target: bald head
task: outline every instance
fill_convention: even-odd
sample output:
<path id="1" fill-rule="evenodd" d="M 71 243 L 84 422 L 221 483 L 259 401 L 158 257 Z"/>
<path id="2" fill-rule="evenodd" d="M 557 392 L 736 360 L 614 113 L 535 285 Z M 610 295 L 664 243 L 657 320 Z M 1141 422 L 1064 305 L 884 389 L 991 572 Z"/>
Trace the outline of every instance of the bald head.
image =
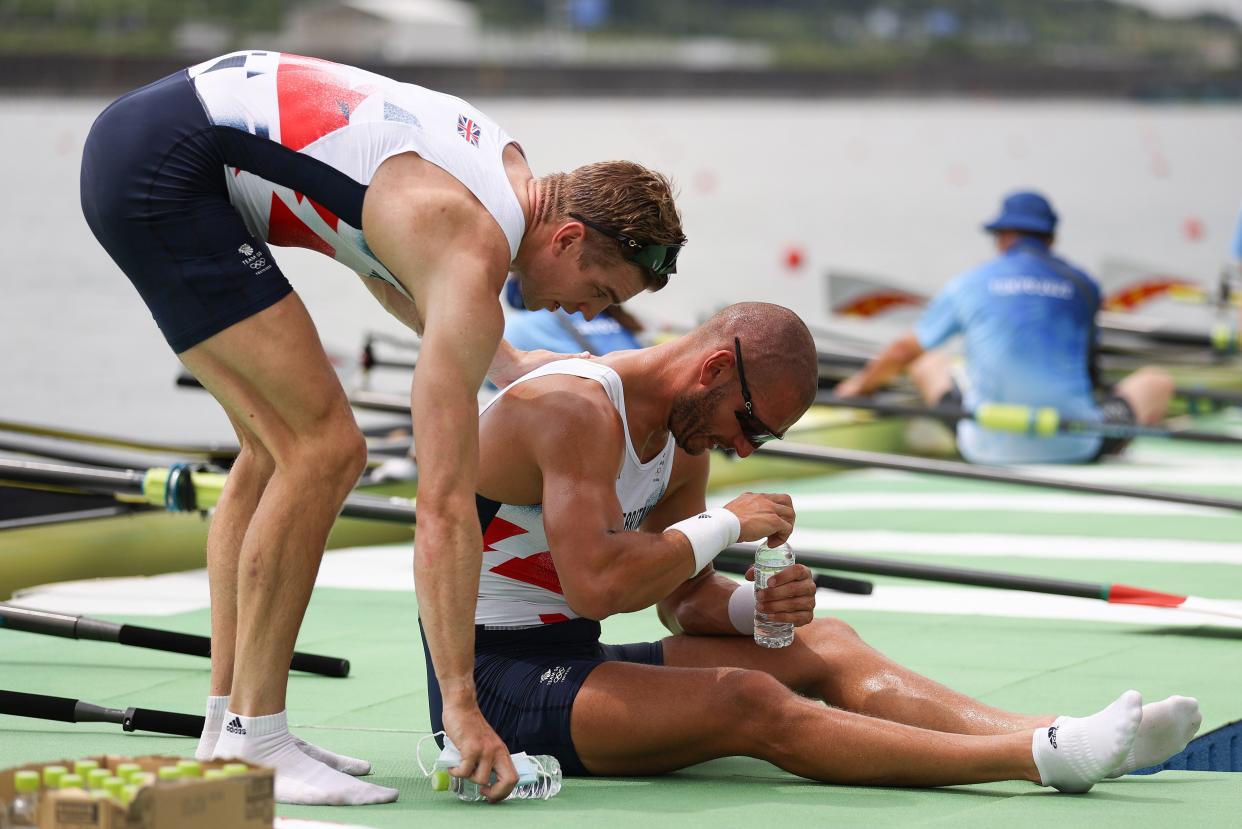
<path id="1" fill-rule="evenodd" d="M 799 316 L 789 309 L 775 304 L 754 302 L 732 304 L 720 310 L 689 335 L 696 347 L 708 349 L 733 350 L 735 336 L 740 340 L 747 383 L 757 397 L 761 391 L 788 390 L 796 393 L 796 398 L 807 407 L 814 401 L 818 386 L 818 362 L 816 345 L 810 332 Z"/>

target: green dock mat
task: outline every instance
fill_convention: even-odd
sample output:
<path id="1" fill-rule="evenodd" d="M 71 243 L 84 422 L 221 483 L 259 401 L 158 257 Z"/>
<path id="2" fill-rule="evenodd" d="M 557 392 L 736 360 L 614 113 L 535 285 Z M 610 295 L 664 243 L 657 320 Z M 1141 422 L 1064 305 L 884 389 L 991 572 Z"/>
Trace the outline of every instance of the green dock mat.
<path id="1" fill-rule="evenodd" d="M 1103 782 L 1087 795 L 1067 796 L 1019 782 L 923 790 L 829 786 L 801 780 L 759 760 L 731 757 L 658 778 L 570 778 L 557 798 L 542 803 L 463 804 L 447 793 L 434 793 L 416 769 L 415 745 L 428 731 L 423 659 L 412 592 L 319 587 L 315 593 L 298 644 L 300 650 L 349 657 L 354 672 L 345 680 L 294 674 L 290 684 L 290 721 L 298 734 L 338 751 L 370 759 L 376 766 L 371 780 L 402 791 L 396 804 L 359 808 L 279 807 L 277 814 L 377 827 L 473 825 L 582 826 L 756 827 L 799 821 L 838 826 L 1233 826 L 1242 812 L 1242 776 L 1235 773 L 1170 771 Z M 761 486 L 768 491 L 791 491 L 799 508 L 799 529 L 817 542 L 838 539 L 832 551 L 1144 586 L 1224 599 L 1242 599 L 1242 513 L 1149 509 L 1057 493 L 1053 502 L 1038 491 L 888 473 L 850 473 Z M 1175 624 L 1176 610 L 1142 623 L 1110 621 L 1072 613 L 1028 616 L 1015 596 L 1014 610 L 974 613 L 956 600 L 934 610 L 868 609 L 865 604 L 819 611 L 846 619 L 871 644 L 911 668 L 993 705 L 1032 712 L 1090 713 L 1133 686 L 1150 701 L 1178 692 L 1199 697 L 1205 718 L 1201 735 L 1242 720 L 1242 626 Z M 199 713 L 208 680 L 206 660 L 95 643 L 0 631 L 0 688 L 65 696 L 116 707 L 135 706 Z M 192 753 L 192 739 L 121 733 L 119 726 L 63 724 L 0 716 L 0 765 L 98 753 Z M 1136 481 L 1158 478 L 1165 463 L 1226 463 L 1231 454 L 1146 441 L 1144 459 L 1131 470 Z M 652 610 L 606 620 L 605 641 L 656 639 L 664 633 Z M 108 615 L 120 621 L 201 633 L 209 626 L 206 609 L 162 617 Z M 1214 466 L 1210 483 L 1170 482 L 1168 486 L 1242 497 L 1242 463 L 1233 484 Z M 884 592 L 917 586 L 916 582 L 878 577 L 876 603 Z M 917 505 L 923 496 L 961 498 L 963 508 Z M 914 499 L 898 510 L 883 510 L 873 501 L 898 496 Z M 850 509 L 829 509 L 833 499 L 852 499 Z M 1000 496 L 1029 499 L 1029 508 Z M 1113 553 L 1133 549 L 1133 560 Z"/>

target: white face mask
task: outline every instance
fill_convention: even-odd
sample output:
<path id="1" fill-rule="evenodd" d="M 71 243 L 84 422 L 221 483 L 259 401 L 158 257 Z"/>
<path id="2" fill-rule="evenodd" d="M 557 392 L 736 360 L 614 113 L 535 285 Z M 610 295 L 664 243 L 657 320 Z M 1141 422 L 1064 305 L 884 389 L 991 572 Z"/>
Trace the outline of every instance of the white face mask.
<path id="1" fill-rule="evenodd" d="M 444 772 L 461 764 L 461 754 L 442 730 L 426 735 L 419 739 L 416 745 L 416 759 L 420 769 L 426 778 L 438 772 Z M 541 761 L 521 751 L 510 755 L 519 778 L 517 785 L 528 785 L 538 782 L 539 778 L 552 776 L 544 767 Z M 444 747 L 430 768 L 424 763 L 422 749 L 423 743 L 439 735 L 444 735 Z"/>

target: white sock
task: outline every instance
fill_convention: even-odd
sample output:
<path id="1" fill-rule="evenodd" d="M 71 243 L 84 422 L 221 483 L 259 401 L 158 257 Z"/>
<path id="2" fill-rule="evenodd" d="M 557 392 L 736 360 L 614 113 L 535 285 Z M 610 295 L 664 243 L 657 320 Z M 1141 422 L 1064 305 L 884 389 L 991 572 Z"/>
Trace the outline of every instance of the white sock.
<path id="1" fill-rule="evenodd" d="M 372 770 L 372 764 L 364 760 L 333 752 L 306 741 L 294 735 L 293 737 L 294 743 L 304 754 L 338 771 L 354 776 L 362 776 L 370 774 Z"/>
<path id="2" fill-rule="evenodd" d="M 230 696 L 208 696 L 204 730 L 195 753 L 195 758 L 203 762 L 211 759 L 223 724 Z M 373 766 L 367 761 L 345 755 L 335 753 L 294 736 L 294 742 L 301 751 L 310 757 L 338 771 L 355 776 L 369 775 Z"/>
<path id="3" fill-rule="evenodd" d="M 1087 791 L 1122 763 L 1133 746 L 1143 715 L 1141 694 L 1130 689 L 1100 712 L 1084 718 L 1058 717 L 1051 726 L 1035 729 L 1032 738 L 1032 752 L 1042 785 L 1055 787 L 1062 792 L 1082 793 Z"/>
<path id="4" fill-rule="evenodd" d="M 1202 716 L 1196 699 L 1182 696 L 1172 696 L 1164 700 L 1144 705 L 1142 719 L 1134 744 L 1120 765 L 1108 777 L 1115 778 L 1135 770 L 1158 764 L 1181 752 L 1197 732 L 1202 722 Z"/>
<path id="5" fill-rule="evenodd" d="M 258 717 L 243 717 L 229 710 L 213 754 L 214 759 L 232 758 L 271 767 L 276 771 L 275 798 L 279 803 L 307 805 L 359 805 L 391 802 L 397 799 L 399 791 L 364 782 L 337 771 L 303 753 L 288 730 L 286 712 Z"/>
<path id="6" fill-rule="evenodd" d="M 210 760 L 219 736 L 229 701 L 229 696 L 208 696 L 205 717 L 204 729 L 201 736 L 194 755 L 197 760 L 202 761 Z"/>

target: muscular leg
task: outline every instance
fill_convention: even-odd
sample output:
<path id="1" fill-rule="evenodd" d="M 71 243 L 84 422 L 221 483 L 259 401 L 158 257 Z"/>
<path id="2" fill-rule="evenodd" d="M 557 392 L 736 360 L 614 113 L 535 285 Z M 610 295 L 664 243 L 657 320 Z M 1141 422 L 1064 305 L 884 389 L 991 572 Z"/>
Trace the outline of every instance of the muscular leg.
<path id="1" fill-rule="evenodd" d="M 212 672 L 210 693 L 214 696 L 229 696 L 232 687 L 237 624 L 238 562 L 244 537 L 265 488 L 275 469 L 275 463 L 258 438 L 236 418 L 229 414 L 240 445 L 240 451 L 231 469 L 209 528 L 207 543 L 207 564 L 211 597 Z"/>
<path id="2" fill-rule="evenodd" d="M 1113 393 L 1127 401 L 1135 415 L 1137 422 L 1142 425 L 1156 425 L 1162 421 L 1174 394 L 1174 382 L 1169 374 L 1162 369 L 1152 366 L 1145 366 L 1127 376 L 1115 386 Z"/>
<path id="3" fill-rule="evenodd" d="M 213 667 L 213 691 L 224 693 L 230 653 L 227 646 L 230 596 L 235 607 L 236 649 L 231 688 L 231 710 L 249 716 L 272 714 L 283 710 L 289 662 L 327 537 L 343 501 L 365 465 L 365 445 L 310 319 L 296 293 L 181 354 L 182 361 L 225 408 L 239 429 L 245 451 L 216 512 L 209 554 L 213 587 L 213 625 L 219 620 L 221 650 Z M 230 570 L 236 574 L 235 586 L 229 582 Z M 229 567 L 231 555 L 236 555 L 236 568 Z"/>
<path id="4" fill-rule="evenodd" d="M 1039 781 L 1029 732 L 983 736 L 940 733 L 832 708 L 796 695 L 768 673 L 730 668 L 678 668 L 608 662 L 593 670 L 575 700 L 571 720 L 573 741 L 584 764 L 592 773 L 610 775 L 661 773 L 719 757 L 737 755 L 759 757 L 803 777 L 834 783 L 915 786 L 949 785 L 1012 779 Z"/>
<path id="5" fill-rule="evenodd" d="M 749 637 L 674 636 L 663 640 L 666 666 L 705 667 L 726 666 L 767 672 L 796 692 L 848 711 L 934 731 L 967 735 L 1029 734 L 1032 729 L 1053 723 L 1053 715 L 1032 716 L 999 710 L 945 687 L 898 664 L 866 644 L 849 625 L 837 619 L 823 616 L 796 630 L 794 644 L 778 651 L 757 647 Z"/>

